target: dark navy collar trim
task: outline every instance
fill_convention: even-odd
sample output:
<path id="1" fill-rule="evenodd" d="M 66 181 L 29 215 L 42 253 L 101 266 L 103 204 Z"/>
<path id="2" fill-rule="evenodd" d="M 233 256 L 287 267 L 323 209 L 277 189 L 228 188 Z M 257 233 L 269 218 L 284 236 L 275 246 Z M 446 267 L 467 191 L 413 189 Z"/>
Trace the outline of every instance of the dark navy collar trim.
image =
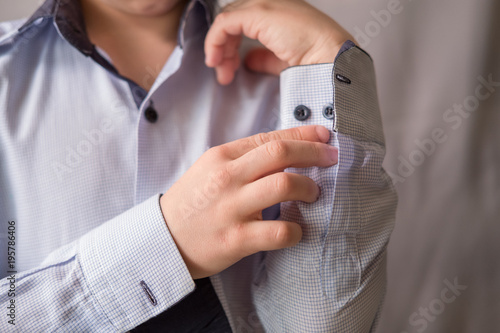
<path id="1" fill-rule="evenodd" d="M 29 29 L 34 22 L 41 18 L 49 18 L 53 16 L 55 11 L 56 6 L 56 2 L 52 0 L 48 0 L 42 4 L 36 11 L 18 30 L 21 34 L 22 33 Z"/>
<path id="2" fill-rule="evenodd" d="M 129 79 L 120 75 L 114 66 L 105 59 L 97 50 L 88 37 L 82 12 L 79 0 L 46 0 L 26 22 L 19 28 L 19 32 L 23 33 L 31 28 L 39 19 L 53 19 L 56 26 L 63 38 L 67 40 L 70 44 L 86 56 L 91 58 L 97 63 L 114 75 L 126 81 L 130 86 L 137 108 L 141 105 L 147 94 L 145 90 Z M 203 7 L 208 26 L 212 24 L 216 9 L 216 0 L 191 0 L 189 4 L 187 5 L 182 17 L 178 38 L 179 44 L 182 48 L 185 41 L 183 37 L 185 30 L 187 20 L 193 11 L 192 9 L 197 6 Z"/>
<path id="3" fill-rule="evenodd" d="M 41 18 L 53 18 L 54 21 L 62 36 L 72 45 L 87 56 L 91 56 L 94 52 L 94 46 L 88 38 L 83 17 L 81 10 L 80 3 L 76 0 L 46 0 L 19 30 L 21 33 L 28 29 L 33 23 Z"/>
<path id="4" fill-rule="evenodd" d="M 94 52 L 94 46 L 90 41 L 86 33 L 85 22 L 81 10 L 81 6 L 78 0 L 46 0 L 24 24 L 19 28 L 19 32 L 23 33 L 31 27 L 33 23 L 41 18 L 53 18 L 55 23 L 61 34 L 67 41 L 85 55 L 90 57 Z M 184 30 L 188 17 L 192 12 L 193 7 L 198 3 L 204 8 L 206 21 L 208 26 L 212 25 L 217 9 L 217 4 L 215 0 L 191 0 L 184 10 L 181 21 L 181 25 L 179 29 L 178 42 L 182 48 L 184 45 Z"/>

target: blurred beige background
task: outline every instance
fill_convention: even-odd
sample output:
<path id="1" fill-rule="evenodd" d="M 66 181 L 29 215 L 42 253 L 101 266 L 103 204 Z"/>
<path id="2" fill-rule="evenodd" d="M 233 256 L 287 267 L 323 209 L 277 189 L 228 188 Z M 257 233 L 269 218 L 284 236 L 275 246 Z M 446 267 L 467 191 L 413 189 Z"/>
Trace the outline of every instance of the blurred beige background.
<path id="1" fill-rule="evenodd" d="M 374 58 L 387 147 L 385 167 L 392 175 L 400 198 L 396 226 L 388 249 L 388 291 L 378 333 L 423 332 L 427 333 L 498 332 L 500 328 L 500 204 L 500 46 L 497 35 L 500 31 L 500 0 L 311 0 L 310 2 L 333 17 L 357 38 L 359 42 Z M 38 4 L 39 0 L 0 0 L 0 20 L 14 19 L 28 15 Z M 436 130 L 442 134 L 438 143 L 434 134 Z"/>
<path id="2" fill-rule="evenodd" d="M 0 0 L 0 21 L 19 19 L 27 16 L 39 5 L 40 1 L 36 0 Z"/>

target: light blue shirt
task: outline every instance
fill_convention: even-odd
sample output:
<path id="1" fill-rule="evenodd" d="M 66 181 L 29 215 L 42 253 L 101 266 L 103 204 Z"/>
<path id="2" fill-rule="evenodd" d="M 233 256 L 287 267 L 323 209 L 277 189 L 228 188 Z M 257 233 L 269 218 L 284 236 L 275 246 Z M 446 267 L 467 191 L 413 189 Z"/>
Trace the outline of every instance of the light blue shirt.
<path id="1" fill-rule="evenodd" d="M 59 16 L 77 10 L 73 2 L 48 0 L 34 20 L 0 24 L 0 262 L 4 278 L 0 290 L 0 331 L 124 332 L 168 309 L 193 291 L 194 283 L 166 226 L 159 204 L 159 198 L 208 148 L 260 132 L 311 124 L 320 124 L 332 129 L 331 144 L 339 147 L 339 164 L 333 167 L 289 170 L 307 175 L 317 182 L 323 192 L 316 203 L 287 202 L 265 211 L 265 217 L 285 219 L 301 223 L 305 236 L 297 247 L 247 257 L 211 279 L 234 332 L 369 332 L 374 325 L 384 296 L 386 246 L 393 227 L 396 198 L 390 181 L 381 166 L 385 153 L 372 61 L 362 50 L 347 43 L 334 63 L 288 68 L 279 79 L 239 70 L 233 83 L 226 87 L 217 84 L 213 70 L 204 66 L 203 41 L 212 10 L 202 1 L 191 1 L 181 23 L 178 45 L 163 68 L 147 70 L 160 73 L 147 93 L 112 70 L 103 53 L 86 53 L 88 46 L 72 40 L 66 31 L 79 25 L 69 19 L 61 20 Z M 311 117 L 301 121 L 293 117 L 297 105 L 306 105 L 311 111 Z M 157 122 L 149 122 L 144 112 L 152 105 L 157 112 Z M 331 103 L 334 107 L 334 119 L 324 117 L 323 108 Z M 11 304 L 15 304 L 14 325 L 8 322 L 12 318 Z M 141 285 L 141 280 L 147 284 L 149 295 Z M 8 257 L 10 248 L 16 253 Z"/>

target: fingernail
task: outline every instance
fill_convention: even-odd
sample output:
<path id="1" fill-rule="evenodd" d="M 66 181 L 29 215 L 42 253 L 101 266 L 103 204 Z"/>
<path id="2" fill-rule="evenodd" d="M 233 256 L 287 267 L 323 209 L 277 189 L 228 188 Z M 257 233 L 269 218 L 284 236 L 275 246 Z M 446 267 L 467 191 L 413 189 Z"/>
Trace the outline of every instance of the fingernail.
<path id="1" fill-rule="evenodd" d="M 317 134 L 321 141 L 324 142 L 328 142 L 330 137 L 330 131 L 326 128 L 322 126 L 317 126 L 316 129 Z"/>
<path id="2" fill-rule="evenodd" d="M 328 153 L 330 158 L 332 162 L 337 163 L 338 161 L 338 149 L 336 147 L 332 146 L 328 146 Z"/>

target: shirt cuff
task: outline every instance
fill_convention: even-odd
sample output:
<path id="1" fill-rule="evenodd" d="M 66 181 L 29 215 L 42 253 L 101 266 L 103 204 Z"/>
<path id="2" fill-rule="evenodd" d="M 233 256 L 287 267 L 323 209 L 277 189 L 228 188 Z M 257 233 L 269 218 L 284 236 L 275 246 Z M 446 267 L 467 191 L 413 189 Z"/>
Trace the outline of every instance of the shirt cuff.
<path id="1" fill-rule="evenodd" d="M 346 41 L 337 55 L 335 63 L 289 67 L 280 74 L 281 96 L 281 125 L 283 129 L 307 125 L 322 125 L 335 132 L 341 133 L 361 141 L 373 142 L 385 146 L 378 103 L 375 74 L 372 60 L 370 56 L 351 41 Z M 304 107 L 308 116 L 302 116 Z"/>
<path id="2" fill-rule="evenodd" d="M 281 128 L 285 129 L 307 125 L 322 125 L 333 130 L 334 119 L 328 119 L 323 116 L 323 110 L 327 107 L 334 108 L 333 94 L 332 73 L 334 65 L 330 64 L 308 65 L 291 67 L 282 72 L 280 76 L 281 104 Z"/>
<path id="3" fill-rule="evenodd" d="M 195 285 L 187 268 L 165 223 L 159 202 L 159 195 L 156 195 L 119 216 L 97 228 L 81 238 L 78 249 L 78 255 L 85 280 L 97 303 L 114 326 L 120 331 L 131 329 L 166 310 L 194 290 Z"/>

